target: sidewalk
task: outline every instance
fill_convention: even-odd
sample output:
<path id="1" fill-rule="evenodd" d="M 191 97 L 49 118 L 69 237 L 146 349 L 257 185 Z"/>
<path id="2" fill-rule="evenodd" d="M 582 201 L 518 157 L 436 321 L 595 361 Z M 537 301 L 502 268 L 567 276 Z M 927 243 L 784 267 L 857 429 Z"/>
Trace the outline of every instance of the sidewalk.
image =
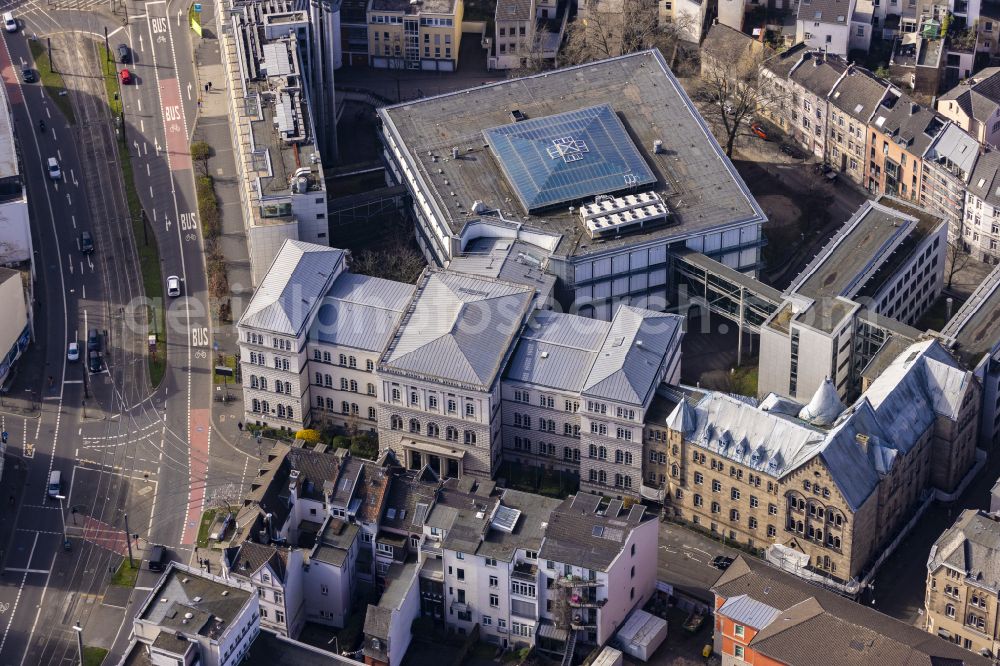
<path id="1" fill-rule="evenodd" d="M 19 456 L 8 453 L 4 458 L 3 474 L 0 478 L 0 496 L 6 503 L 10 497 L 14 497 L 16 506 L 12 506 L 9 510 L 0 512 L 0 575 L 2 575 L 6 561 L 6 557 L 12 545 L 15 525 L 25 498 L 24 488 L 27 476 L 27 468 L 26 461 Z"/>
<path id="2" fill-rule="evenodd" d="M 219 242 L 225 260 L 229 285 L 232 322 L 221 322 L 216 315 L 213 320 L 214 342 L 217 354 L 232 356 L 239 350 L 235 326 L 253 292 L 243 216 L 236 181 L 236 166 L 229 125 L 227 95 L 224 87 L 227 77 L 221 59 L 214 0 L 203 3 L 203 38 L 193 37 L 194 54 L 200 94 L 200 107 L 192 141 L 206 141 L 212 148 L 212 155 L 209 161 L 209 172 L 213 177 L 221 213 L 222 233 Z M 237 431 L 236 425 L 243 415 L 241 387 L 231 385 L 228 392 L 237 399 L 230 402 L 213 402 L 213 416 L 216 434 L 231 445 Z M 214 88 L 209 92 L 205 92 L 206 82 L 212 82 Z"/>

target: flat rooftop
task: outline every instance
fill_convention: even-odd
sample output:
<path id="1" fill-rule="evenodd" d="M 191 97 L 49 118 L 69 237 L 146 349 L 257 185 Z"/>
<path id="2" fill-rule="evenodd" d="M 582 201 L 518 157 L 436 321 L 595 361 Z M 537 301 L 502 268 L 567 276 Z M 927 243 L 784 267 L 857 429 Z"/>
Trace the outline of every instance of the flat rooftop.
<path id="1" fill-rule="evenodd" d="M 198 634 L 217 639 L 236 618 L 250 597 L 250 591 L 237 585 L 172 562 L 150 595 L 141 611 L 140 618 L 163 628 Z"/>
<path id="2" fill-rule="evenodd" d="M 969 298 L 944 327 L 942 334 L 957 341 L 956 352 L 962 356 L 966 362 L 973 365 L 979 361 L 983 355 L 992 353 L 1000 341 L 1000 265 L 984 279 Z"/>
<path id="3" fill-rule="evenodd" d="M 851 299 L 877 293 L 883 283 L 893 275 L 897 267 L 906 261 L 920 242 L 944 223 L 942 219 L 892 198 L 882 196 L 877 202 L 867 201 L 861 207 L 793 283 L 788 292 L 802 295 L 815 300 L 840 296 Z"/>
<path id="4" fill-rule="evenodd" d="M 657 50 L 652 50 L 378 109 L 386 139 L 400 146 L 424 191 L 441 211 L 452 235 L 460 236 L 464 227 L 478 219 L 521 224 L 560 236 L 554 255 L 580 256 L 660 238 L 681 241 L 707 232 L 765 220 L 764 214 Z M 579 188 L 567 198 L 561 195 L 543 205 L 541 210 L 519 194 L 537 190 L 523 184 L 520 188 L 508 178 L 530 178 L 537 184 L 542 177 L 589 173 L 608 167 L 607 153 L 588 144 L 583 127 L 570 125 L 563 136 L 525 136 L 520 150 L 507 150 L 490 137 L 521 136 L 520 123 L 538 122 L 540 132 L 551 130 L 566 113 L 580 113 L 597 108 L 607 110 L 605 127 L 622 128 L 622 137 L 636 153 L 635 174 L 650 172 L 653 182 L 641 177 L 627 181 L 621 172 L 607 187 L 619 192 L 624 185 L 637 192 L 653 191 L 663 197 L 669 210 L 668 223 L 597 240 L 590 239 L 578 213 L 579 204 L 594 202 L 594 188 Z M 531 155 L 535 164 L 510 169 L 520 156 Z M 483 202 L 477 213 L 472 212 L 474 202 Z M 659 152 L 654 152 L 654 141 L 661 141 Z M 591 114 L 588 127 L 596 127 Z"/>

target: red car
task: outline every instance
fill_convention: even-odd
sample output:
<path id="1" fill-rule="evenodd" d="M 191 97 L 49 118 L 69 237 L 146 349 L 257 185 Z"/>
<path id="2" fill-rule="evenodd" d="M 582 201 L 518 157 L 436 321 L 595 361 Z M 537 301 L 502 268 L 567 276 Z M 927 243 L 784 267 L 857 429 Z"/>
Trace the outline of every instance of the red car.
<path id="1" fill-rule="evenodd" d="M 120 79 L 121 83 L 126 85 L 132 83 L 133 79 L 131 72 L 127 69 L 122 69 L 120 72 Z"/>
<path id="2" fill-rule="evenodd" d="M 768 140 L 769 137 L 763 128 L 760 123 L 754 122 L 756 123 L 751 124 L 751 130 L 755 135 L 764 140 Z"/>

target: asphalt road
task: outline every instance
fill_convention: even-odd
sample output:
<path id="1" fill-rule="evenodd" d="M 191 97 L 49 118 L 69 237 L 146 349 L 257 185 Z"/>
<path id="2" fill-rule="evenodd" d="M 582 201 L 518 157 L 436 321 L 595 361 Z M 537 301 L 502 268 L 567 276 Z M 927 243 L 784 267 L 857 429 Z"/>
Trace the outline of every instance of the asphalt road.
<path id="1" fill-rule="evenodd" d="M 0 585 L 0 664 L 58 663 L 76 658 L 75 621 L 83 623 L 86 643 L 113 645 L 119 654 L 128 638 L 127 596 L 104 594 L 111 573 L 126 552 L 125 512 L 138 558 L 149 543 L 166 543 L 185 562 L 190 556 L 204 499 L 209 458 L 212 353 L 204 268 L 187 139 L 198 102 L 187 84 L 195 79 L 182 11 L 163 1 L 144 3 L 144 15 L 132 10 L 128 26 L 107 12 L 108 4 L 81 0 L 41 3 L 33 1 L 16 6 L 22 31 L 6 35 L 0 59 L 25 173 L 34 230 L 39 293 L 44 309 L 36 343 L 44 349 L 45 369 L 24 369 L 42 376 L 43 392 L 38 419 L 0 414 L 0 426 L 11 433 L 10 450 L 25 457 L 28 479 L 24 496 L 16 501 L 17 526 L 8 548 Z M 145 359 L 146 329 L 132 315 L 143 294 L 135 242 L 129 218 L 116 141 L 120 130 L 108 113 L 95 45 L 108 26 L 112 45 L 126 40 L 133 48 L 137 83 L 124 91 L 125 127 L 139 192 L 160 249 L 162 274 L 181 276 L 185 295 L 169 303 L 167 341 L 168 372 L 155 392 L 150 387 Z M 31 58 L 28 40 L 52 36 L 53 60 L 66 79 L 77 122 L 71 126 L 38 84 L 21 84 L 16 74 Z M 85 339 L 89 327 L 102 331 L 105 367 L 101 373 L 89 374 L 85 364 L 65 361 L 66 342 Z M 46 497 L 46 482 L 53 468 L 63 472 L 63 500 Z M 80 255 L 76 239 L 84 228 L 94 235 L 96 252 Z M 46 176 L 45 161 L 50 155 L 58 158 L 65 178 L 54 182 Z M 156 577 L 144 570 L 130 602 L 140 601 Z M 69 553 L 61 547 L 66 537 L 73 546 Z"/>

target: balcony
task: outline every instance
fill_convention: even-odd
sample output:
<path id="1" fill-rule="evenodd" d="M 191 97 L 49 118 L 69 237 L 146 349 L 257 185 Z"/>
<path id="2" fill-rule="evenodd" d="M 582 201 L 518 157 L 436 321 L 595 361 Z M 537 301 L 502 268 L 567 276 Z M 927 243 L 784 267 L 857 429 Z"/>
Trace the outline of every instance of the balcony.
<path id="1" fill-rule="evenodd" d="M 595 578 L 589 579 L 585 579 L 574 576 L 565 576 L 557 578 L 557 584 L 566 587 L 576 587 L 580 588 L 599 587 L 604 585 L 605 583 Z"/>
<path id="2" fill-rule="evenodd" d="M 574 613 L 570 622 L 570 627 L 574 630 L 582 630 L 595 629 L 597 626 L 596 617 L 589 614 Z"/>
<path id="3" fill-rule="evenodd" d="M 520 562 L 514 564 L 513 570 L 511 576 L 512 578 L 533 582 L 537 582 L 537 566 L 532 564 Z"/>
<path id="4" fill-rule="evenodd" d="M 601 609 L 606 603 L 607 599 L 598 599 L 594 594 L 576 594 L 574 593 L 569 596 L 568 602 L 570 607 L 577 608 L 594 608 Z"/>
<path id="5" fill-rule="evenodd" d="M 666 487 L 657 487 L 653 485 L 648 485 L 644 483 L 640 485 L 640 496 L 644 499 L 657 502 L 662 502 L 666 495 Z"/>

